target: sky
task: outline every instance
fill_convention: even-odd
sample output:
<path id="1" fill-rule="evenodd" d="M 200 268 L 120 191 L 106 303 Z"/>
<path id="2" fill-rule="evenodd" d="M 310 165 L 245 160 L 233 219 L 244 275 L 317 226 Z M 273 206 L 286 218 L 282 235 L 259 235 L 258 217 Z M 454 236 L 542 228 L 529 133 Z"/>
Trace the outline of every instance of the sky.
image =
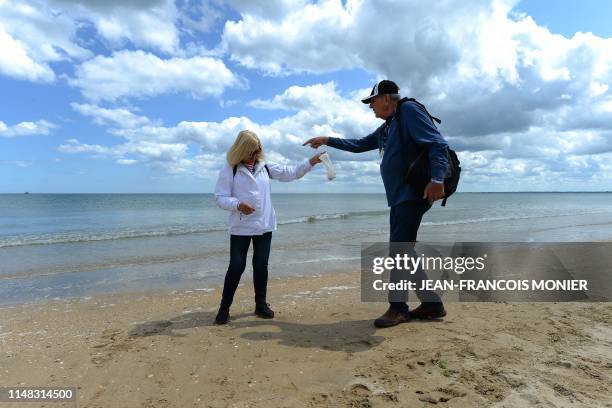
<path id="1" fill-rule="evenodd" d="M 272 0 L 257 2 L 245 0 L 47 0 L 35 1 L 0 0 L 0 193 L 211 193 L 227 150 L 240 130 L 249 129 L 260 135 L 268 161 L 294 164 L 316 153 L 301 143 L 318 134 L 360 139 L 382 124 L 361 100 L 378 80 L 391 79 L 398 83 L 402 95 L 418 98 L 442 123 L 438 128 L 459 156 L 463 169 L 459 192 L 524 191 L 612 191 L 612 8 L 607 0 L 560 1 L 520 0 L 356 0 L 334 1 Z M 327 182 L 322 165 L 296 183 L 274 183 L 273 192 L 328 193 L 383 193 L 376 152 L 354 154 L 326 148 L 337 169 L 338 179 Z"/>

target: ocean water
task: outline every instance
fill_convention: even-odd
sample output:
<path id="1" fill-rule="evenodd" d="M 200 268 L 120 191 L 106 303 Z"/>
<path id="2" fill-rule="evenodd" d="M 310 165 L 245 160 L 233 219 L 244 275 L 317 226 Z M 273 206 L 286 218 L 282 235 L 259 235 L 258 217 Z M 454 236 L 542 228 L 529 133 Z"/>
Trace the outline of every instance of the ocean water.
<path id="1" fill-rule="evenodd" d="M 212 194 L 121 194 L 61 195 L 32 194 L 28 195 L 0 195 L 0 305 L 97 294 L 163 288 L 187 288 L 205 290 L 222 282 L 229 257 L 229 237 L 226 226 L 227 212 L 215 207 Z M 612 193 L 456 193 L 444 208 L 437 203 L 425 216 L 419 232 L 419 240 L 441 242 L 465 241 L 536 242 L 597 241 L 612 239 Z M 279 226 L 273 237 L 269 276 L 313 275 L 341 270 L 359 270 L 360 243 L 386 241 L 388 237 L 388 211 L 384 194 L 277 194 L 272 196 Z M 248 267 L 244 278 L 247 282 L 251 273 Z"/>

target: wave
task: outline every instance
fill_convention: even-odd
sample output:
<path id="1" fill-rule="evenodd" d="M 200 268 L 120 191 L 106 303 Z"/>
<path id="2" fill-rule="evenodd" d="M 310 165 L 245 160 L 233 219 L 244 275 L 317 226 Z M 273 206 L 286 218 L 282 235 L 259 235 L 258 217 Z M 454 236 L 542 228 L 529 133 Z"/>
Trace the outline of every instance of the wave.
<path id="1" fill-rule="evenodd" d="M 221 231 L 226 229 L 226 225 L 219 225 L 215 226 L 193 227 L 188 228 L 180 227 L 169 228 L 162 230 L 139 231 L 129 230 L 106 232 L 86 233 L 81 232 L 58 234 L 52 234 L 45 236 L 36 236 L 38 235 L 27 236 L 5 237 L 0 240 L 0 248 L 33 245 L 44 245 L 68 243 L 80 243 L 100 241 L 109 241 L 123 239 L 144 238 L 153 237 L 176 236 Z"/>
<path id="2" fill-rule="evenodd" d="M 123 230 L 107 232 L 79 232 L 43 235 L 15 236 L 4 237 L 0 238 L 0 248 L 34 245 L 42 245 L 61 244 L 80 243 L 126 239 L 157 237 L 175 236 L 206 233 L 226 230 L 227 226 L 223 223 L 218 225 L 212 225 L 188 227 L 171 227 L 159 230 Z M 299 217 L 283 221 L 279 221 L 277 225 L 282 225 L 300 223 L 311 223 L 319 221 L 335 219 L 341 219 L 356 215 L 370 215 L 380 213 L 384 215 L 385 211 L 366 212 L 356 212 L 325 214 Z"/>
<path id="3" fill-rule="evenodd" d="M 340 213 L 324 214 L 316 215 L 304 216 L 277 222 L 278 225 L 284 225 L 300 223 L 313 223 L 319 221 L 331 220 L 336 219 L 345 219 L 350 217 L 361 216 L 372 216 L 383 215 L 388 214 L 389 210 L 364 211 L 346 212 Z"/>
<path id="4" fill-rule="evenodd" d="M 556 217 L 575 216 L 598 214 L 606 212 L 586 212 L 578 213 L 574 212 L 572 213 L 564 213 L 540 215 L 522 216 L 508 216 L 486 217 L 467 219 L 454 220 L 435 222 L 422 222 L 420 226 L 439 226 L 450 225 L 469 224 L 489 222 L 533 219 L 552 218 Z"/>
<path id="5" fill-rule="evenodd" d="M 17 236 L 9 236 L 0 238 L 0 248 L 37 245 L 67 244 L 142 238 L 150 238 L 176 236 L 207 233 L 226 230 L 227 226 L 223 224 L 216 225 L 204 225 L 189 227 L 170 227 L 159 230 L 124 230 L 105 232 L 71 232 L 60 234 Z M 421 226 L 437 226 L 467 224 L 471 224 L 487 222 L 530 219 L 582 215 L 590 215 L 598 212 L 585 212 L 583 213 L 569 213 L 527 216 L 507 216 L 487 217 L 442 221 L 428 221 L 422 222 Z M 388 214 L 389 210 L 383 210 L 346 212 L 303 216 L 277 222 L 278 225 L 286 225 L 302 223 L 312 223 L 329 220 L 340 220 L 352 217 L 377 216 Z"/>

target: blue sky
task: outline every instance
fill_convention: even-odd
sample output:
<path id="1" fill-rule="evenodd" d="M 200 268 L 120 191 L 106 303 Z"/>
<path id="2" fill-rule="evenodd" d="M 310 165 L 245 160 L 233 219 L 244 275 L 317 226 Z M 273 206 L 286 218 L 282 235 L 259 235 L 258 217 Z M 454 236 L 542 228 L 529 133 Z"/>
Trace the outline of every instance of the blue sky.
<path id="1" fill-rule="evenodd" d="M 608 38 L 612 37 L 612 25 L 609 24 L 612 19 L 612 8 L 610 2 L 606 0 L 584 0 L 580 1 L 570 0 L 557 0 L 553 2 L 538 0 L 524 0 L 517 4 L 516 9 L 524 12 L 533 18 L 537 24 L 547 27 L 552 32 L 561 34 L 567 37 L 571 37 L 577 32 L 591 32 L 596 35 L 601 37 Z"/>
<path id="2" fill-rule="evenodd" d="M 460 2 L 386 1 L 339 1 L 271 0 L 263 3 L 243 0 L 178 1 L 162 0 L 60 0 L 30 1 L 0 0 L 0 185 L 0 193 L 43 192 L 211 192 L 225 153 L 240 129 L 250 128 L 260 134 L 269 160 L 292 163 L 315 153 L 300 142 L 318 134 L 362 138 L 381 124 L 359 100 L 377 79 L 390 78 L 399 83 L 402 94 L 419 98 L 433 114 L 444 119 L 440 129 L 460 157 L 464 170 L 460 191 L 591 191 L 612 190 L 612 28 L 612 8 L 602 0 L 545 2 L 536 0 L 468 0 Z M 356 155 L 327 149 L 338 169 L 338 179 L 328 183 L 321 167 L 299 182 L 274 185 L 275 192 L 383 192 L 375 152 Z"/>

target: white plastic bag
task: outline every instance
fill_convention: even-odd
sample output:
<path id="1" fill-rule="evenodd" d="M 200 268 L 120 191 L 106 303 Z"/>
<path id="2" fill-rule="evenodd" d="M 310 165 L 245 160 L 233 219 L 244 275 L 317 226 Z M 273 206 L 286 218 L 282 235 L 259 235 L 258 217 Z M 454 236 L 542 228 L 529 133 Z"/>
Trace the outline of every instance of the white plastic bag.
<path id="1" fill-rule="evenodd" d="M 328 154 L 325 152 L 319 157 L 321 161 L 326 168 L 327 172 L 327 176 L 328 180 L 332 180 L 336 178 L 336 173 Z"/>

